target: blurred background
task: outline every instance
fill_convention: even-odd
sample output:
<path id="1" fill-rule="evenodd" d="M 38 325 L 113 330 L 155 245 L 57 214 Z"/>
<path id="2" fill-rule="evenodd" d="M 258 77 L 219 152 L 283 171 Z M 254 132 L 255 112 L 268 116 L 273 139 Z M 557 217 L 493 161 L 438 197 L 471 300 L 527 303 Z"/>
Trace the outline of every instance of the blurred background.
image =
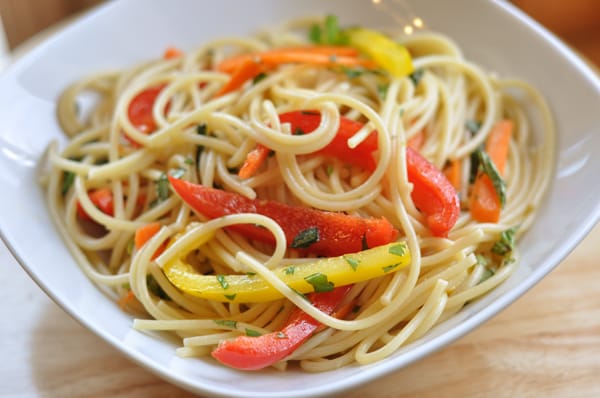
<path id="1" fill-rule="evenodd" d="M 513 3 L 551 30 L 595 64 L 600 66 L 600 0 L 513 0 Z M 4 30 L 4 38 L 0 37 L 0 51 L 4 52 L 13 50 L 35 34 L 50 27 L 55 27 L 60 23 L 102 2 L 102 0 L 0 0 L 0 15 Z"/>

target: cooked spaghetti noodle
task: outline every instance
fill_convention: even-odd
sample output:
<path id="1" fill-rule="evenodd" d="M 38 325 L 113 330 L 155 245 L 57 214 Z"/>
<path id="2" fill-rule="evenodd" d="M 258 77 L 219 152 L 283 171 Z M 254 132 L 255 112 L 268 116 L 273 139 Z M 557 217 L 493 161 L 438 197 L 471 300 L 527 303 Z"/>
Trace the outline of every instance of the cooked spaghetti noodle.
<path id="1" fill-rule="evenodd" d="M 48 147 L 50 170 L 44 179 L 50 211 L 60 233 L 84 273 L 116 299 L 124 309 L 138 313 L 135 329 L 171 331 L 182 339 L 176 353 L 184 357 L 207 357 L 221 341 L 245 334 L 254 336 L 282 329 L 296 306 L 323 325 L 295 351 L 273 365 L 282 369 L 292 360 L 308 371 L 323 371 L 354 363 L 367 364 L 385 358 L 506 280 L 518 264 L 518 250 L 512 247 L 500 255 L 493 247 L 527 231 L 551 178 L 555 131 L 549 110 L 538 92 L 522 81 L 497 77 L 464 58 L 459 47 L 444 35 L 423 32 L 399 38 L 412 56 L 412 73 L 396 76 L 367 61 L 348 66 L 335 62 L 346 58 L 332 56 L 328 65 L 289 61 L 269 68 L 228 92 L 222 90 L 234 77 L 218 68 L 225 61 L 244 54 L 261 54 L 270 49 L 307 47 L 306 31 L 316 20 L 294 21 L 251 38 L 235 38 L 212 41 L 189 53 L 150 62 L 127 70 L 97 74 L 72 85 L 60 98 L 57 117 L 69 140 L 60 153 L 56 142 Z M 344 316 L 328 315 L 314 307 L 275 273 L 275 269 L 317 261 L 310 249 L 291 249 L 282 228 L 268 216 L 246 212 L 213 218 L 192 209 L 172 189 L 168 175 L 207 187 L 215 187 L 251 200 L 262 199 L 362 218 L 385 219 L 398 231 L 397 241 L 405 242 L 411 259 L 400 270 L 354 283 L 339 305 L 352 307 Z M 469 211 L 476 154 L 500 120 L 512 120 L 512 131 L 503 179 L 506 185 L 506 200 L 497 222 L 477 222 Z M 411 144 L 435 169 L 458 168 L 456 188 L 462 209 L 454 226 L 445 234 L 433 234 L 424 214 L 411 194 L 415 186 L 408 178 L 407 149 Z M 164 270 L 178 262 L 188 264 L 193 274 L 220 276 L 255 274 L 275 293 L 268 301 L 213 300 L 180 288 Z M 319 151 L 333 140 L 343 118 L 363 125 L 347 141 L 348 148 L 356 148 L 376 131 L 375 166 L 370 170 Z M 316 130 L 298 135 L 279 115 L 297 111 L 321 115 Z M 272 153 L 245 179 L 237 174 L 258 143 Z M 258 242 L 229 227 L 241 224 L 257 225 L 273 233 L 273 243 Z M 159 225 L 148 240 L 134 246 L 135 232 L 156 221 Z M 146 107 L 146 120 L 136 121 L 136 106 Z M 107 208 L 93 198 L 101 191 L 111 203 Z M 96 96 L 88 110 L 81 102 L 92 95 Z M 533 131 L 532 117 L 541 120 L 539 131 Z M 135 103 L 145 96 L 152 96 L 149 105 Z"/>

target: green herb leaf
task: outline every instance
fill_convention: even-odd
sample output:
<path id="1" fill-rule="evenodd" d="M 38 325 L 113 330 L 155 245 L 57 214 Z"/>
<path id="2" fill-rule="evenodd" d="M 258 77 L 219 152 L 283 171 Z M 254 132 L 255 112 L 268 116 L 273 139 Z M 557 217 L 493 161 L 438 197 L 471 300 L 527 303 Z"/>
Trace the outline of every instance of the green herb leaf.
<path id="1" fill-rule="evenodd" d="M 169 193 L 169 183 L 168 178 L 166 173 L 162 173 L 159 178 L 157 182 L 157 196 L 159 200 L 159 201 L 163 201 L 167 199 L 168 199 Z"/>
<path id="2" fill-rule="evenodd" d="M 409 75 L 410 80 L 413 82 L 414 86 L 417 86 L 421 80 L 424 74 L 425 70 L 421 68 L 420 68 L 418 69 L 417 69 Z"/>
<path id="3" fill-rule="evenodd" d="M 485 267 L 489 264 L 489 259 L 483 255 L 481 254 L 476 254 L 477 264 L 478 264 Z"/>
<path id="4" fill-rule="evenodd" d="M 188 157 L 188 159 L 187 157 L 184 161 L 184 163 L 188 165 L 192 165 L 194 164 L 194 160 L 193 159 Z"/>
<path id="5" fill-rule="evenodd" d="M 378 84 L 377 87 L 377 92 L 379 97 L 383 100 L 387 99 L 386 98 L 389 87 L 389 84 Z"/>
<path id="6" fill-rule="evenodd" d="M 360 262 L 360 260 L 353 258 L 347 255 L 344 255 L 343 257 L 344 259 L 350 266 L 355 272 Z"/>
<path id="7" fill-rule="evenodd" d="M 231 301 L 233 301 L 235 298 L 237 294 L 231 294 L 229 295 L 224 295 L 225 298 Z"/>
<path id="8" fill-rule="evenodd" d="M 263 72 L 261 72 L 253 78 L 252 83 L 252 84 L 256 84 L 258 83 L 267 77 L 267 74 Z"/>
<path id="9" fill-rule="evenodd" d="M 292 290 L 293 291 L 302 298 L 307 301 L 310 302 L 310 301 L 306 295 L 299 291 L 293 288 L 291 288 Z"/>
<path id="10" fill-rule="evenodd" d="M 289 266 L 284 269 L 284 273 L 287 275 L 293 275 L 295 271 L 295 266 Z"/>
<path id="11" fill-rule="evenodd" d="M 216 324 L 219 326 L 228 327 L 226 328 L 236 329 L 237 327 L 237 321 L 233 320 L 214 320 L 215 324 Z"/>
<path id="12" fill-rule="evenodd" d="M 246 272 L 246 275 L 249 276 L 254 276 L 258 274 L 255 272 Z"/>
<path id="13" fill-rule="evenodd" d="M 327 165 L 326 168 L 326 172 L 327 176 L 331 176 L 334 170 L 334 167 L 331 165 Z"/>
<path id="14" fill-rule="evenodd" d="M 309 32 L 309 40 L 313 43 L 317 44 L 321 44 L 322 42 L 322 31 L 321 27 L 317 24 L 314 24 L 310 27 Z"/>
<path id="15" fill-rule="evenodd" d="M 229 285 L 227 281 L 226 280 L 224 275 L 216 275 L 216 278 L 219 283 L 224 290 L 228 289 L 229 287 Z"/>
<path id="16" fill-rule="evenodd" d="M 485 281 L 494 275 L 496 273 L 491 268 L 485 267 L 484 270 L 483 274 L 479 283 L 481 283 Z"/>
<path id="17" fill-rule="evenodd" d="M 470 119 L 465 122 L 465 126 L 467 130 L 471 132 L 473 135 L 477 133 L 479 130 L 481 126 L 481 122 L 471 119 Z"/>
<path id="18" fill-rule="evenodd" d="M 384 273 L 387 273 L 397 268 L 400 264 L 401 263 L 395 263 L 397 264 L 393 264 L 383 267 L 382 268 L 382 269 Z"/>
<path id="19" fill-rule="evenodd" d="M 504 231 L 500 234 L 500 239 L 493 245 L 492 250 L 493 253 L 506 257 L 510 255 L 514 249 L 515 245 L 515 236 L 519 226 L 515 226 Z"/>
<path id="20" fill-rule="evenodd" d="M 503 208 L 505 204 L 506 200 L 506 184 L 504 180 L 500 174 L 498 170 L 489 156 L 484 150 L 478 149 L 478 155 L 480 166 L 483 172 L 488 175 L 493 185 L 500 202 L 501 207 Z"/>
<path id="21" fill-rule="evenodd" d="M 196 157 L 195 155 L 196 160 L 196 164 L 199 165 L 200 163 L 200 158 L 203 151 L 204 147 L 203 145 L 198 145 L 196 149 Z M 202 123 L 204 124 L 199 124 L 197 127 L 197 134 L 206 136 L 207 134 L 207 128 L 206 124 Z"/>
<path id="22" fill-rule="evenodd" d="M 392 254 L 399 256 L 404 256 L 406 253 L 406 247 L 404 244 L 400 243 L 390 247 L 388 250 L 389 253 Z"/>
<path id="23" fill-rule="evenodd" d="M 245 328 L 245 330 L 246 336 L 253 337 L 258 337 L 262 335 L 260 332 L 247 328 Z"/>
<path id="24" fill-rule="evenodd" d="M 307 134 L 299 127 L 296 127 L 296 128 L 293 133 L 293 135 L 303 135 Z"/>
<path id="25" fill-rule="evenodd" d="M 76 174 L 74 172 L 70 171 L 64 171 L 63 174 L 63 180 L 62 184 L 61 191 L 62 196 L 65 196 L 67 194 L 74 182 Z"/>
<path id="26" fill-rule="evenodd" d="M 335 287 L 333 283 L 328 280 L 326 275 L 321 273 L 315 273 L 310 275 L 309 275 L 304 278 L 307 282 L 313 286 L 315 292 L 325 292 L 332 291 Z"/>
<path id="27" fill-rule="evenodd" d="M 320 237 L 319 230 L 317 227 L 311 227 L 299 232 L 294 238 L 290 246 L 292 248 L 307 248 L 311 245 L 319 241 Z"/>
<path id="28" fill-rule="evenodd" d="M 170 298 L 151 274 L 147 274 L 146 281 L 148 289 L 152 294 L 164 300 L 171 300 Z"/>
<path id="29" fill-rule="evenodd" d="M 359 77 L 365 73 L 365 70 L 363 69 L 354 68 L 350 68 L 342 66 L 341 70 L 348 78 L 349 79 L 354 79 L 358 77 Z"/>

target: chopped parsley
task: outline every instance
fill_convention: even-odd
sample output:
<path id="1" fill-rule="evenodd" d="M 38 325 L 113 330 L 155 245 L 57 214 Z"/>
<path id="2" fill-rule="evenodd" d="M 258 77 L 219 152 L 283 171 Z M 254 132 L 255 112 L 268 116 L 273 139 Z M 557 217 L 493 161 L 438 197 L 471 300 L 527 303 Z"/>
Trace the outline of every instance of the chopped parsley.
<path id="1" fill-rule="evenodd" d="M 365 73 L 365 70 L 363 69 L 354 68 L 350 68 L 342 66 L 341 70 L 348 78 L 349 79 L 354 79 L 358 77 L 359 77 Z"/>
<path id="2" fill-rule="evenodd" d="M 397 268 L 400 264 L 401 263 L 395 263 L 397 264 L 393 264 L 383 267 L 382 268 L 382 269 L 384 273 L 387 273 Z"/>
<path id="3" fill-rule="evenodd" d="M 219 283 L 224 290 L 228 289 L 229 287 L 229 285 L 227 281 L 226 280 L 224 275 L 216 275 L 216 278 Z"/>
<path id="4" fill-rule="evenodd" d="M 215 324 L 216 324 L 219 326 L 228 327 L 226 328 L 236 329 L 237 327 L 237 321 L 233 320 L 214 320 Z"/>
<path id="5" fill-rule="evenodd" d="M 287 275 L 293 275 L 295 271 L 295 266 L 289 266 L 284 269 L 284 273 Z"/>
<path id="6" fill-rule="evenodd" d="M 378 84 L 377 87 L 377 93 L 379 97 L 383 100 L 387 99 L 386 98 L 389 87 L 389 84 Z"/>
<path id="7" fill-rule="evenodd" d="M 188 157 L 188 159 L 187 157 L 184 161 L 184 163 L 188 165 L 192 165 L 194 164 L 194 160 L 193 159 Z"/>
<path id="8" fill-rule="evenodd" d="M 495 274 L 494 270 L 488 267 L 485 267 L 484 270 L 483 274 L 479 282 L 480 283 L 484 282 Z"/>
<path id="9" fill-rule="evenodd" d="M 413 82 L 414 86 L 417 86 L 421 80 L 424 74 L 425 70 L 421 68 L 420 68 L 418 69 L 417 69 L 409 75 L 410 80 Z"/>
<path id="10" fill-rule="evenodd" d="M 389 253 L 392 254 L 399 256 L 404 256 L 406 253 L 406 249 L 405 245 L 401 243 L 390 247 L 388 250 Z"/>
<path id="11" fill-rule="evenodd" d="M 344 255 L 343 257 L 344 259 L 350 266 L 354 271 L 356 271 L 360 262 L 360 260 L 353 258 L 347 255 Z"/>
<path id="12" fill-rule="evenodd" d="M 197 134 L 206 136 L 207 134 L 207 128 L 206 124 L 202 123 L 204 124 L 199 124 L 196 129 L 197 129 Z M 198 145 L 196 149 L 196 157 L 195 155 L 196 160 L 196 164 L 199 165 L 200 163 L 200 157 L 203 151 L 204 147 L 203 145 Z"/>
<path id="13" fill-rule="evenodd" d="M 256 272 L 246 272 L 246 275 L 251 277 L 257 275 Z"/>
<path id="14" fill-rule="evenodd" d="M 333 166 L 331 165 L 327 165 L 326 170 L 326 172 L 327 176 L 331 176 L 334 170 Z"/>
<path id="15" fill-rule="evenodd" d="M 304 130 L 303 131 L 300 127 L 296 127 L 295 131 L 294 129 L 293 135 L 304 135 L 306 134 Z"/>
<path id="16" fill-rule="evenodd" d="M 307 248 L 320 240 L 320 235 L 318 227 L 311 227 L 299 232 L 294 238 L 290 246 L 292 248 Z"/>
<path id="17" fill-rule="evenodd" d="M 231 301 L 232 301 L 236 298 L 236 294 L 234 294 L 226 295 L 228 294 L 224 295 L 225 298 Z"/>
<path id="18" fill-rule="evenodd" d="M 313 286 L 315 292 L 327 292 L 332 291 L 335 287 L 333 283 L 328 280 L 326 275 L 321 273 L 314 273 L 304 278 L 307 282 Z"/>

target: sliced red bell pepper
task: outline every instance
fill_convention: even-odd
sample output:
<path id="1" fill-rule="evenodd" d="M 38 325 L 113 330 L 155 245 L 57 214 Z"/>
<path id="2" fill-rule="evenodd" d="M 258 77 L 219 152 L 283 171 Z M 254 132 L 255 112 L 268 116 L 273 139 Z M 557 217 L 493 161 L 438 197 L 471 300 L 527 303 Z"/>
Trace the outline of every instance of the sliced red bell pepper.
<path id="1" fill-rule="evenodd" d="M 393 242 L 398 237 L 398 232 L 386 218 L 377 219 L 352 216 L 342 213 L 330 212 L 299 206 L 292 206 L 271 200 L 252 200 L 238 194 L 195 184 L 168 176 L 172 186 L 182 199 L 196 211 L 211 219 L 231 214 L 246 213 L 257 213 L 271 218 L 280 225 L 284 232 L 289 246 L 308 250 L 309 252 L 330 257 L 351 253 Z M 271 244 L 276 242 L 270 230 L 249 224 L 240 224 L 228 227 L 248 238 Z M 304 237 L 302 244 L 296 244 L 299 237 Z"/>
<path id="2" fill-rule="evenodd" d="M 407 173 L 408 180 L 413 184 L 413 190 L 411 196 L 415 205 L 421 212 L 425 214 L 428 227 L 434 236 L 445 237 L 457 221 L 460 214 L 460 204 L 457 193 L 455 189 L 446 177 L 440 170 L 410 147 L 407 147 L 406 151 Z"/>
<path id="3" fill-rule="evenodd" d="M 216 349 L 212 351 L 212 356 L 225 365 L 242 370 L 258 370 L 270 366 L 287 357 L 303 344 L 322 324 L 298 308 L 291 312 L 285 326 L 281 330 L 256 337 L 240 336 L 232 340 L 223 340 Z M 351 285 L 336 288 L 329 292 L 317 293 L 312 293 L 309 298 L 314 307 L 326 314 L 331 314 L 339 305 L 352 286 Z"/>
<path id="4" fill-rule="evenodd" d="M 154 103 L 160 92 L 166 85 L 162 84 L 157 86 L 146 89 L 135 96 L 130 103 L 128 109 L 128 117 L 132 124 L 141 132 L 148 134 L 156 130 L 157 126 L 152 113 Z"/>
<path id="5" fill-rule="evenodd" d="M 374 131 L 367 136 L 367 138 L 354 148 L 349 148 L 347 141 L 354 135 L 365 125 L 342 116 L 338 130 L 331 142 L 321 149 L 314 153 L 331 157 L 335 157 L 345 163 L 355 165 L 371 172 L 376 168 L 376 162 L 374 157 L 374 153 L 377 149 L 378 145 L 376 132 Z M 289 123 L 293 134 L 308 134 L 313 132 L 319 125 L 321 121 L 321 114 L 317 111 L 291 111 L 279 115 L 280 123 Z M 240 170 L 240 178 L 248 178 L 252 176 L 266 159 L 266 156 L 254 156 L 257 154 L 265 154 L 271 151 L 265 145 L 258 144 L 256 150 L 250 152 L 248 157 Z"/>
<path id="6" fill-rule="evenodd" d="M 108 215 L 113 216 L 114 212 L 114 203 L 112 190 L 105 188 L 100 189 L 92 190 L 88 192 L 88 196 L 91 201 L 99 210 Z M 84 209 L 78 201 L 77 203 L 77 213 L 78 217 L 82 220 L 91 220 L 91 218 Z"/>
<path id="7" fill-rule="evenodd" d="M 408 179 L 414 186 L 411 196 L 417 208 L 425 214 L 428 227 L 434 236 L 445 237 L 455 224 L 460 214 L 460 205 L 456 190 L 444 174 L 409 145 L 407 149 L 407 169 Z M 341 117 L 339 130 L 332 142 L 316 153 L 334 157 L 346 162 L 361 166 L 366 170 L 371 171 L 375 169 L 376 163 L 373 156 L 378 147 L 376 132 L 372 132 L 360 145 L 353 149 L 348 147 L 347 140 L 363 127 L 363 124 Z M 319 126 L 321 116 L 319 112 L 307 111 L 294 111 L 280 115 L 280 122 L 285 123 L 290 123 L 294 133 L 310 133 Z M 261 166 L 257 163 L 265 160 L 266 156 L 250 156 L 242 168 L 244 172 L 240 177 L 247 178 Z M 261 153 L 265 154 L 267 150 L 263 145 Z"/>

